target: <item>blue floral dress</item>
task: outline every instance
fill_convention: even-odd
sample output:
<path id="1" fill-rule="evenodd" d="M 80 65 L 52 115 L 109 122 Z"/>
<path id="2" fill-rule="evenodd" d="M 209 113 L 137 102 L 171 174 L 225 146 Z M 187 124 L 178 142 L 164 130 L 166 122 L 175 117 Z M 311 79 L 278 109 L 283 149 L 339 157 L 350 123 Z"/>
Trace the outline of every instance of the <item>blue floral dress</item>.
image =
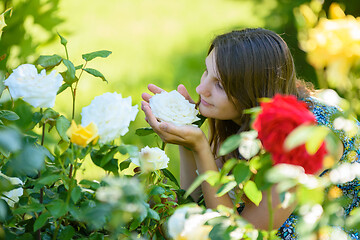
<path id="1" fill-rule="evenodd" d="M 333 125 L 333 120 L 340 112 L 338 108 L 333 106 L 329 106 L 324 104 L 313 98 L 310 98 L 309 102 L 311 102 L 310 109 L 315 116 L 318 124 L 326 126 L 330 128 L 341 140 L 344 146 L 344 152 L 340 160 L 340 163 L 348 162 L 349 163 L 360 162 L 359 156 L 360 152 L 359 144 L 360 136 L 356 136 L 351 138 L 345 135 L 344 131 L 340 130 L 336 130 Z M 353 209 L 360 206 L 360 184 L 359 179 L 354 179 L 354 180 L 337 186 L 342 190 L 344 195 L 345 195 L 350 199 L 350 203 L 344 208 L 346 216 Z M 279 229 L 277 235 L 282 239 L 288 240 L 297 239 L 296 232 L 296 225 L 297 219 L 296 215 L 292 214 Z M 355 230 L 347 233 L 351 239 L 360 239 L 360 234 Z"/>

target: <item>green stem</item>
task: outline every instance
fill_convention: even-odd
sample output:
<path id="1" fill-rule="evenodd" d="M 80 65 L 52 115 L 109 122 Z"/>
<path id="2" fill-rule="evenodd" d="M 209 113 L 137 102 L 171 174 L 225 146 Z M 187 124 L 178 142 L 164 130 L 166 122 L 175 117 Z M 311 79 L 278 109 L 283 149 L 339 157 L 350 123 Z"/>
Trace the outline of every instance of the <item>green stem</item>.
<path id="1" fill-rule="evenodd" d="M 75 102 L 76 92 L 76 88 L 73 89 L 71 85 L 72 98 L 73 102 L 72 100 L 72 120 L 74 120 L 75 114 Z"/>
<path id="2" fill-rule="evenodd" d="M 273 229 L 273 213 L 272 202 L 272 198 L 271 189 L 268 189 L 267 192 L 267 201 L 268 205 L 269 219 L 269 224 L 268 228 L 269 240 L 273 239 L 272 238 L 271 233 Z"/>
<path id="3" fill-rule="evenodd" d="M 164 142 L 162 142 L 161 150 L 165 151 L 163 150 L 165 150 L 166 143 Z"/>
<path id="4" fill-rule="evenodd" d="M 68 51 L 66 45 L 64 45 L 65 50 L 67 59 L 68 61 L 69 59 Z"/>
<path id="5" fill-rule="evenodd" d="M 45 121 L 42 126 L 42 131 L 41 146 L 45 145 L 44 144 L 45 134 Z M 41 205 L 43 202 L 43 193 L 44 189 L 43 186 L 40 190 L 40 194 L 39 201 Z M 37 231 L 37 239 L 40 240 L 41 240 L 41 229 L 40 227 Z M 40 113 L 43 114 L 43 110 L 44 109 L 40 108 Z M 41 177 L 41 173 L 39 170 L 38 177 L 39 178 Z M 38 218 L 43 213 L 41 212 L 40 212 Z"/>
<path id="6" fill-rule="evenodd" d="M 57 238 L 57 236 L 59 231 L 60 225 L 61 227 L 61 223 L 62 217 L 61 219 L 60 217 L 59 222 L 57 225 L 55 231 L 54 229 L 54 234 L 52 238 L 54 240 L 58 239 Z M 55 222 L 56 224 L 56 221 Z"/>

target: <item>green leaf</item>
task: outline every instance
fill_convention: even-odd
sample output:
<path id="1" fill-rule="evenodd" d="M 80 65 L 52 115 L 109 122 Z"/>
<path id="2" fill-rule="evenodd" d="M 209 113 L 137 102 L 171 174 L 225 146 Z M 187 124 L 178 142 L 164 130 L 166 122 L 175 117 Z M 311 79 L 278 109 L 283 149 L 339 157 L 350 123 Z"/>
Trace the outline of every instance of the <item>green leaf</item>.
<path id="1" fill-rule="evenodd" d="M 50 121 L 54 121 L 56 119 L 60 116 L 60 114 L 54 110 L 50 108 L 47 108 L 44 112 L 43 116 L 42 117 L 42 122 Z"/>
<path id="2" fill-rule="evenodd" d="M 245 182 L 243 181 L 248 181 L 252 174 L 248 165 L 244 162 L 239 162 L 235 167 L 233 171 L 233 174 L 237 183 L 239 184 Z"/>
<path id="3" fill-rule="evenodd" d="M 164 168 L 165 169 L 161 169 L 161 170 L 165 176 L 169 179 L 174 183 L 176 184 L 176 186 L 180 188 L 180 186 L 177 180 L 172 173 L 168 170 Z"/>
<path id="4" fill-rule="evenodd" d="M 212 177 L 215 176 L 217 177 L 218 176 L 218 172 L 214 171 L 208 171 L 198 176 L 193 182 L 187 190 L 184 196 L 184 198 L 187 198 L 194 190 L 200 186 L 203 181 L 207 180 Z"/>
<path id="5" fill-rule="evenodd" d="M 0 110 L 0 118 L 3 118 L 8 120 L 13 121 L 20 119 L 20 118 L 15 112 L 7 110 Z"/>
<path id="6" fill-rule="evenodd" d="M 82 58 L 86 61 L 90 61 L 95 58 L 98 57 L 100 57 L 105 58 L 109 56 L 112 52 L 107 50 L 100 50 L 102 51 L 97 51 L 85 54 L 82 55 Z"/>
<path id="7" fill-rule="evenodd" d="M 244 186 L 244 192 L 249 199 L 250 200 L 257 206 L 258 206 L 262 199 L 262 195 L 261 191 L 259 191 L 256 185 L 253 181 L 250 180 L 246 182 Z"/>
<path id="8" fill-rule="evenodd" d="M 220 197 L 227 193 L 231 190 L 237 186 L 237 182 L 233 181 L 229 181 L 231 182 L 226 183 L 219 188 L 217 192 L 217 196 Z"/>
<path id="9" fill-rule="evenodd" d="M 2 94 L 6 87 L 4 83 L 5 79 L 5 75 L 4 74 L 0 72 L 0 99 L 2 95 Z"/>
<path id="10" fill-rule="evenodd" d="M 63 83 L 61 87 L 60 85 L 59 91 L 58 89 L 57 95 L 64 91 L 65 90 L 69 87 L 71 86 L 67 83 L 64 83 L 64 85 Z"/>
<path id="11" fill-rule="evenodd" d="M 70 121 L 64 116 L 62 115 L 56 119 L 56 129 L 60 136 L 64 141 L 69 142 L 69 139 L 66 133 L 71 124 Z"/>
<path id="12" fill-rule="evenodd" d="M 158 221 L 160 220 L 160 217 L 158 213 L 154 210 L 150 208 L 148 208 L 148 217 L 152 219 L 154 219 Z"/>
<path id="13" fill-rule="evenodd" d="M 97 70 L 92 68 L 84 68 L 83 70 L 92 75 L 96 77 L 98 77 L 102 79 L 104 81 L 108 83 L 108 82 L 105 78 L 103 74 Z"/>
<path id="14" fill-rule="evenodd" d="M 59 175 L 48 175 L 50 176 L 41 177 L 39 181 L 37 182 L 44 185 L 47 185 L 55 183 L 60 177 Z"/>
<path id="15" fill-rule="evenodd" d="M 81 180 L 79 184 L 90 186 L 90 188 L 94 189 L 92 190 L 97 190 L 100 186 L 101 185 L 97 182 L 84 179 L 82 180 Z"/>
<path id="16" fill-rule="evenodd" d="M 61 44 L 64 46 L 68 45 L 67 44 L 67 40 L 62 36 L 58 33 L 57 33 L 61 40 Z"/>
<path id="17" fill-rule="evenodd" d="M 288 151 L 290 151 L 295 148 L 305 143 L 309 138 L 310 135 L 311 137 L 311 133 L 315 130 L 315 126 L 311 125 L 301 125 L 295 129 L 289 134 L 285 140 L 284 144 L 284 148 Z"/>
<path id="18" fill-rule="evenodd" d="M 118 152 L 118 148 L 114 147 L 116 148 L 114 148 L 105 155 L 101 160 L 100 166 L 102 167 L 106 165 L 112 158 L 113 160 L 114 155 Z"/>
<path id="19" fill-rule="evenodd" d="M 74 66 L 72 62 L 66 59 L 63 60 L 64 65 L 68 68 L 67 69 L 65 76 L 65 82 L 69 84 L 74 83 L 76 79 L 75 72 L 76 71 Z"/>
<path id="20" fill-rule="evenodd" d="M 160 195 L 165 193 L 165 189 L 159 186 L 157 186 L 155 185 L 151 190 L 149 194 L 150 196 L 153 195 Z"/>
<path id="21" fill-rule="evenodd" d="M 145 136 L 155 133 L 153 129 L 150 127 L 145 127 L 147 128 L 142 128 L 136 129 L 135 134 L 139 136 Z"/>
<path id="22" fill-rule="evenodd" d="M 43 213 L 45 212 L 43 212 L 36 220 L 34 224 L 34 232 L 41 228 L 41 227 L 45 225 L 49 217 L 51 217 L 51 214 L 48 212 Z"/>
<path id="23" fill-rule="evenodd" d="M 78 70 L 82 68 L 83 66 L 83 64 L 77 66 L 76 65 L 75 70 Z"/>
<path id="24" fill-rule="evenodd" d="M 227 160 L 221 169 L 221 172 L 220 172 L 222 176 L 227 175 L 233 168 L 238 162 L 238 160 L 233 158 L 228 160 Z"/>
<path id="25" fill-rule="evenodd" d="M 49 69 L 47 68 L 51 68 L 57 66 L 61 63 L 62 59 L 63 58 L 58 55 L 54 54 L 55 55 L 42 55 L 38 58 L 37 63 L 38 64 L 44 68 Z"/>
<path id="26" fill-rule="evenodd" d="M 54 200 L 48 204 L 47 203 L 46 207 L 54 218 L 56 219 L 59 218 L 67 213 L 67 207 L 66 203 L 62 200 L 61 199 L 57 199 L 55 200 Z"/>
<path id="27" fill-rule="evenodd" d="M 71 240 L 75 234 L 75 230 L 71 225 L 67 225 L 69 226 L 64 227 L 59 234 L 58 239 L 65 240 Z"/>
<path id="28" fill-rule="evenodd" d="M 322 126 L 315 126 L 315 128 L 313 132 L 311 134 L 311 138 L 308 139 L 305 144 L 305 147 L 307 151 L 310 155 L 314 155 L 319 149 L 321 145 L 324 141 L 327 135 L 329 134 L 330 130 L 328 127 Z"/>
<path id="29" fill-rule="evenodd" d="M 231 152 L 237 148 L 238 148 L 242 137 L 238 134 L 237 134 L 229 137 L 225 140 L 221 146 L 219 151 L 219 155 L 222 156 L 227 154 Z"/>
<path id="30" fill-rule="evenodd" d="M 253 107 L 255 108 L 246 109 L 242 112 L 245 114 L 259 114 L 261 111 L 261 107 Z"/>
<path id="31" fill-rule="evenodd" d="M 193 123 L 194 124 L 198 126 L 200 128 L 203 124 L 207 118 L 207 117 L 202 116 L 204 115 L 199 114 L 196 116 L 200 118 L 201 119 Z"/>
<path id="32" fill-rule="evenodd" d="M 78 186 L 77 186 L 74 188 L 73 189 L 71 193 L 71 197 L 74 203 L 77 203 L 81 196 L 81 192 L 82 192 L 81 188 Z"/>
<path id="33" fill-rule="evenodd" d="M 123 170 L 128 168 L 131 162 L 131 160 L 129 159 L 122 161 L 119 166 L 120 167 L 120 171 L 124 171 Z"/>

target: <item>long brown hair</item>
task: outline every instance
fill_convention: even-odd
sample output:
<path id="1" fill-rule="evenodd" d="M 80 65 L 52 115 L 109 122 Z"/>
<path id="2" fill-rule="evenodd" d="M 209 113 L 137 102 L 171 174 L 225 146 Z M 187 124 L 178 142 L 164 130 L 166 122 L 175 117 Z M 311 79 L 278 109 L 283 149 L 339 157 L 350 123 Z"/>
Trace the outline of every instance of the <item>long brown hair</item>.
<path id="1" fill-rule="evenodd" d="M 234 31 L 218 36 L 213 40 L 208 52 L 214 51 L 216 60 L 216 64 L 221 81 L 225 91 L 230 100 L 233 101 L 239 112 L 259 105 L 259 98 L 267 97 L 272 98 L 276 93 L 296 95 L 299 99 L 305 99 L 310 95 L 304 82 L 297 79 L 295 69 L 293 58 L 287 45 L 279 35 L 272 31 L 260 28 L 255 29 L 246 29 L 238 31 Z M 250 114 L 242 114 L 240 126 L 230 120 L 209 119 L 210 136 L 210 143 L 213 149 L 215 155 L 221 143 L 229 136 L 250 129 Z M 222 159 L 224 160 L 230 157 L 240 157 L 238 151 L 234 152 Z"/>

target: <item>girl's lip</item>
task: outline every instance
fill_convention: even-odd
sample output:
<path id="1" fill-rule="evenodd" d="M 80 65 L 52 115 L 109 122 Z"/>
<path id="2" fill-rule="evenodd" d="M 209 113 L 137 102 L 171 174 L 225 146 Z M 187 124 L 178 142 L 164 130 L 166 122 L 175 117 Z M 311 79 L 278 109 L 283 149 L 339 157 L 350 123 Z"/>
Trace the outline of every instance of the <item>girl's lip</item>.
<path id="1" fill-rule="evenodd" d="M 207 102 L 203 99 L 201 97 L 201 104 L 203 104 L 205 106 L 213 106 L 213 105 Z"/>

